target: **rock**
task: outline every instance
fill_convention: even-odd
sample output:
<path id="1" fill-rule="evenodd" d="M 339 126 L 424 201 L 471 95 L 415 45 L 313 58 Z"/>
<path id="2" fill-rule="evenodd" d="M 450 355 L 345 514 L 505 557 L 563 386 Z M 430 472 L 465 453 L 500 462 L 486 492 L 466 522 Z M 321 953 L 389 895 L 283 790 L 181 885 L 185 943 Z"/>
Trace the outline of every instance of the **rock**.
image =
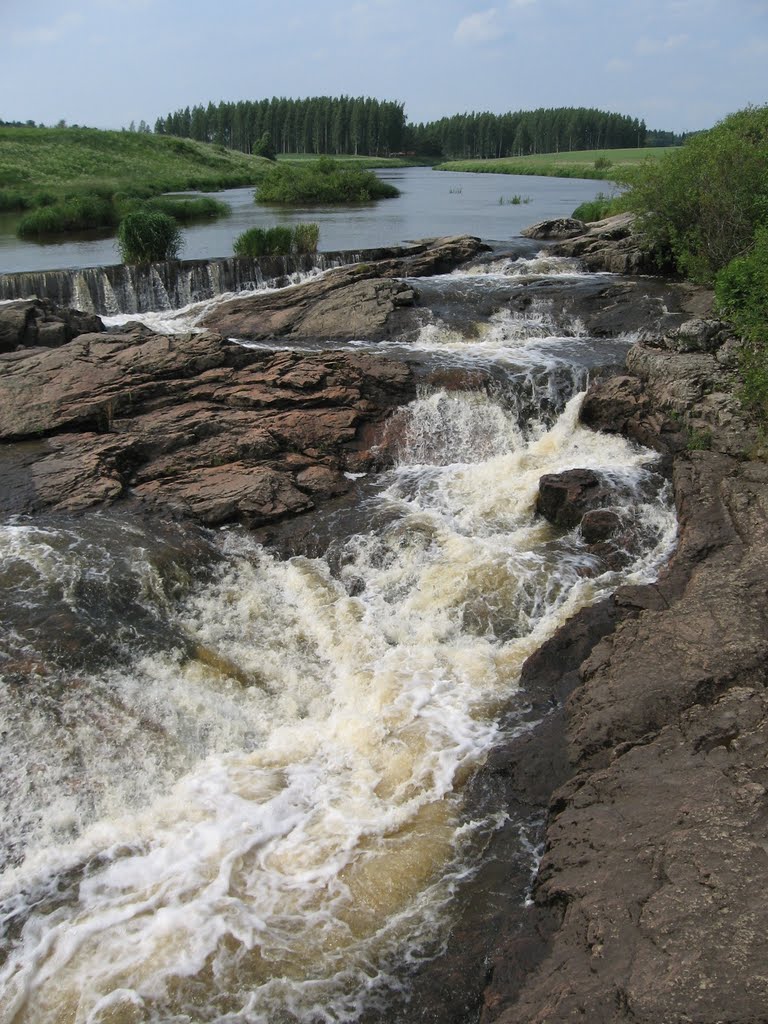
<path id="1" fill-rule="evenodd" d="M 617 533 L 621 526 L 621 520 L 615 512 L 605 509 L 595 509 L 584 513 L 580 523 L 580 531 L 585 541 L 589 544 L 595 544 L 602 541 L 606 541 Z"/>
<path id="2" fill-rule="evenodd" d="M 538 222 L 522 230 L 521 235 L 528 238 L 541 240 L 556 239 L 567 239 L 585 234 L 586 226 L 583 221 L 572 218 L 556 218 Z"/>
<path id="3" fill-rule="evenodd" d="M 550 251 L 555 255 L 580 258 L 589 270 L 620 274 L 630 274 L 653 273 L 656 268 L 633 233 L 634 218 L 632 214 L 621 214 L 587 225 L 583 232 L 556 243 Z"/>
<path id="4" fill-rule="evenodd" d="M 729 324 L 719 320 L 695 318 L 684 323 L 664 337 L 662 341 L 664 347 L 673 351 L 684 353 L 691 352 L 701 352 L 714 353 L 732 336 L 733 332 Z"/>
<path id="5" fill-rule="evenodd" d="M 541 477 L 536 505 L 536 511 L 554 525 L 563 528 L 569 529 L 579 524 L 585 512 L 611 503 L 613 495 L 610 487 L 599 473 L 585 469 L 573 469 L 557 474 L 547 474 Z"/>
<path id="6" fill-rule="evenodd" d="M 0 353 L 12 352 L 18 348 L 39 347 L 55 347 L 65 344 L 80 334 L 104 331 L 104 327 L 98 316 L 73 309 L 56 308 L 49 300 L 29 299 L 0 304 Z"/>
<path id="7" fill-rule="evenodd" d="M 9 467 L 12 484 L 4 494 L 3 510 L 17 512 L 46 508 L 76 510 L 127 499 L 211 525 L 235 520 L 254 526 L 301 513 L 349 488 L 345 470 L 363 471 L 386 461 L 389 452 L 383 441 L 385 422 L 392 410 L 415 395 L 412 373 L 404 364 L 363 354 L 275 352 L 247 349 L 209 333 L 165 337 L 140 333 L 123 335 L 83 335 L 60 349 L 29 351 L 23 359 L 10 359 L 0 380 L 0 438 L 6 442 L 48 435 L 30 454 L 13 459 L 14 445 L 4 445 L 4 464 Z"/>
<path id="8" fill-rule="evenodd" d="M 625 609 L 614 632 L 604 636 L 581 666 L 582 686 L 573 693 L 567 708 L 570 755 L 576 774 L 553 796 L 546 848 L 534 895 L 544 922 L 557 910 L 560 920 L 548 951 L 499 1021 L 597 1022 L 758 1021 L 764 1016 L 768 983 L 754 968 L 767 951 L 768 910 L 754 895 L 768 885 L 768 858 L 764 850 L 765 786 L 763 768 L 768 752 L 768 604 L 764 582 L 768 568 L 768 471 L 763 463 L 746 463 L 715 452 L 701 452 L 676 464 L 675 488 L 681 519 L 681 541 L 670 568 L 650 590 L 654 599 Z"/>
<path id="9" fill-rule="evenodd" d="M 445 273 L 489 248 L 470 235 L 438 240 L 406 255 L 337 268 L 316 279 L 295 287 L 265 294 L 243 294 L 229 302 L 218 305 L 203 321 L 205 325 L 229 337 L 252 340 L 279 337 L 326 339 L 376 339 L 391 336 L 399 324 L 398 311 L 414 304 L 418 295 L 411 286 L 398 278 L 412 278 Z"/>

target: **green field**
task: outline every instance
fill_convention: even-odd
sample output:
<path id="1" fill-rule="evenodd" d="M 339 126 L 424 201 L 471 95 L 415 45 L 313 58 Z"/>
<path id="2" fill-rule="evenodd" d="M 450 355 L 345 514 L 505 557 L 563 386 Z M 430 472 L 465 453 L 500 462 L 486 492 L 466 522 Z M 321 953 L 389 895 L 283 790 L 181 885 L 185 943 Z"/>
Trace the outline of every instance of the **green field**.
<path id="1" fill-rule="evenodd" d="M 20 128 L 1 126 L 0 131 L 0 209 L 32 209 L 70 196 L 94 194 L 109 198 L 120 192 L 151 195 L 164 192 L 193 190 L 208 191 L 255 184 L 270 164 L 264 159 L 189 140 L 142 133 L 106 131 L 83 128 Z"/>
<path id="2" fill-rule="evenodd" d="M 603 180 L 612 180 L 646 160 L 657 160 L 679 147 L 662 148 L 596 150 L 564 152 L 515 158 L 451 161 L 436 165 L 438 170 L 484 173 L 496 173 L 566 177 L 591 178 Z"/>
<path id="3" fill-rule="evenodd" d="M 332 159 L 340 163 L 355 163 L 367 169 L 377 169 L 419 166 L 431 166 L 431 161 L 413 158 L 391 157 L 381 157 L 347 154 L 331 154 Z M 319 158 L 316 154 L 302 153 L 289 154 L 277 154 L 277 162 L 291 162 L 300 163 L 308 161 L 315 161 Z"/>

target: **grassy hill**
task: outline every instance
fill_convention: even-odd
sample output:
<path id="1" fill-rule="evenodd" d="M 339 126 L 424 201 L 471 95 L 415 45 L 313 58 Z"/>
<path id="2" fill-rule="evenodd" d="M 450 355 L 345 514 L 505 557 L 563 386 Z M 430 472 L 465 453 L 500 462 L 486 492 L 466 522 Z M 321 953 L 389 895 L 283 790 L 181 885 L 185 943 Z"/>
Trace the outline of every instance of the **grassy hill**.
<path id="1" fill-rule="evenodd" d="M 206 191 L 255 184 L 270 164 L 264 159 L 189 140 L 141 133 L 108 131 L 84 128 L 23 128 L 0 126 L 0 209 L 34 209 L 72 196 L 95 195 L 110 199 L 120 192 L 132 195 L 151 195 L 169 191 L 201 190 Z"/>
<path id="2" fill-rule="evenodd" d="M 438 170 L 484 173 L 497 173 L 587 178 L 614 180 L 619 175 L 646 160 L 656 160 L 673 151 L 677 147 L 663 148 L 592 150 L 541 154 L 527 157 L 456 161 L 445 162 L 437 166 Z"/>

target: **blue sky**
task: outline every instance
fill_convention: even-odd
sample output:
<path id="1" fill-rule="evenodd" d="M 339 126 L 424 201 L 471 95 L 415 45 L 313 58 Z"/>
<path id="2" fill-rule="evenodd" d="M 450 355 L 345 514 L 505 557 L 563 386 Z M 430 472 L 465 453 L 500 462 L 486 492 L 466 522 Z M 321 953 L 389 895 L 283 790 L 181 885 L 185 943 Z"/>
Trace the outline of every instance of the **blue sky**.
<path id="1" fill-rule="evenodd" d="M 429 0 L 233 0 L 219 6 L 212 0 L 0 0 L 0 119 L 59 121 L 117 128 L 143 119 L 152 125 L 156 117 L 189 104 L 273 96 L 370 95 L 404 102 L 409 120 L 420 121 L 469 110 L 505 111 L 543 106 L 595 106 L 646 119 L 648 127 L 682 131 L 706 128 L 729 112 L 747 105 L 768 103 L 768 0 L 497 0 L 493 3 Z"/>

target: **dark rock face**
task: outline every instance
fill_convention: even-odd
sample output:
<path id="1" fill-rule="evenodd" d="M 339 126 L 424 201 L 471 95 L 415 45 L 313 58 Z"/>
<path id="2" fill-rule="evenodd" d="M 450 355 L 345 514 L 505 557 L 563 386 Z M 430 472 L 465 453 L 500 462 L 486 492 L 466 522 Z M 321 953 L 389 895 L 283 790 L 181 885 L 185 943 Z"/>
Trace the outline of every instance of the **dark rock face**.
<path id="1" fill-rule="evenodd" d="M 47 439 L 26 468 L 33 484 L 9 490 L 7 511 L 27 511 L 48 507 L 77 510 L 127 497 L 210 525 L 235 520 L 255 526 L 313 508 L 318 499 L 344 493 L 350 484 L 343 471 L 366 469 L 387 458 L 386 450 L 375 446 L 388 413 L 415 393 L 411 373 L 404 365 L 369 355 L 274 353 L 244 349 L 211 334 L 164 337 L 139 332 L 125 335 L 83 335 L 57 351 L 30 351 L 25 359 L 8 359 L 0 383 L 0 439 L 8 441 L 46 435 Z"/>
<path id="2" fill-rule="evenodd" d="M 20 348 L 37 347 L 57 347 L 65 344 L 78 335 L 87 332 L 99 332 L 104 330 L 103 324 L 97 316 L 74 309 L 57 308 L 48 300 L 29 299 L 0 304 L 0 353 L 12 352 Z"/>
<path id="3" fill-rule="evenodd" d="M 540 478 L 536 507 L 538 512 L 554 525 L 568 529 L 579 524 L 586 512 L 600 507 L 611 502 L 612 494 L 610 488 L 599 474 L 587 469 L 572 469 L 559 474 L 548 474 Z"/>
<path id="4" fill-rule="evenodd" d="M 606 509 L 597 509 L 585 512 L 580 523 L 580 532 L 588 544 L 595 544 L 608 540 L 617 533 L 621 525 L 620 518 L 616 513 Z"/>
<path id="5" fill-rule="evenodd" d="M 350 265 L 329 272 L 320 279 L 289 289 L 265 295 L 243 295 L 216 308 L 204 321 L 205 325 L 229 337 L 252 340 L 274 337 L 333 339 L 375 339 L 388 337 L 397 330 L 397 310 L 413 305 L 417 296 L 413 288 L 398 278 L 426 276 L 445 273 L 489 248 L 478 239 L 467 235 L 438 240 L 414 253 L 371 263 Z"/>

